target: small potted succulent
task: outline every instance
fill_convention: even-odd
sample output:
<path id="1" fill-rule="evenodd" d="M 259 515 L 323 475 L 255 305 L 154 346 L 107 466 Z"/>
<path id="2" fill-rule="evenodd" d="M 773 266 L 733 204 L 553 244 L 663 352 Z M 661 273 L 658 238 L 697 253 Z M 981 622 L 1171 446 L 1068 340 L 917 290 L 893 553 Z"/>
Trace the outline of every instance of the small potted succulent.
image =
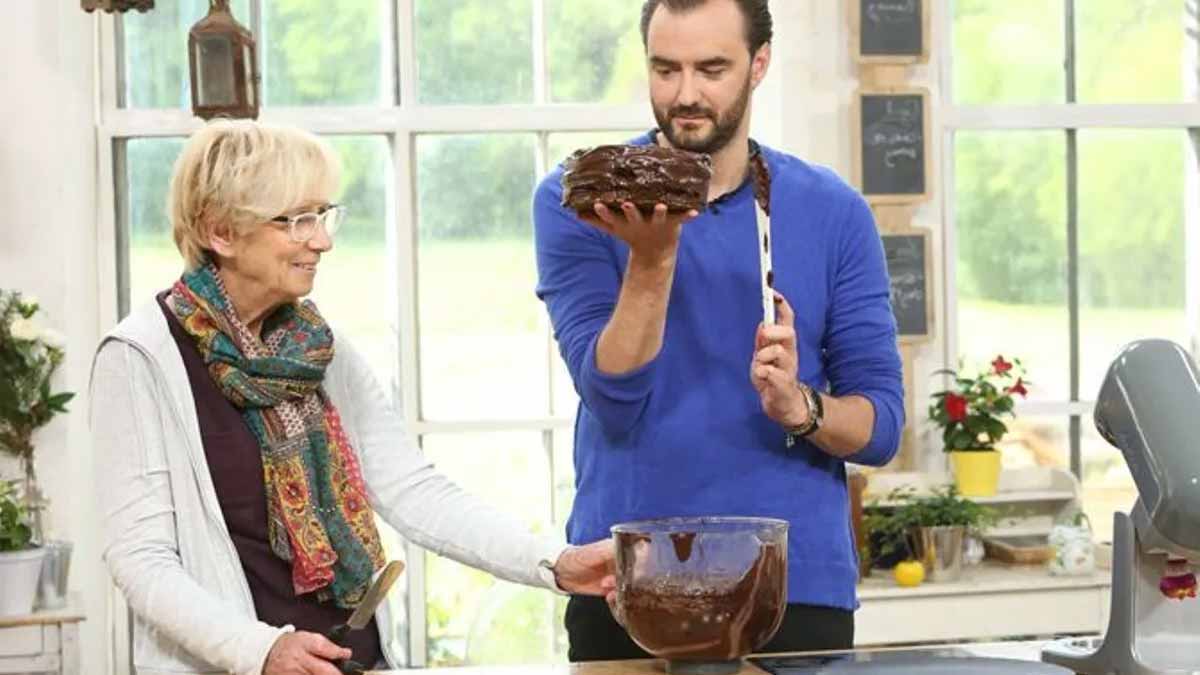
<path id="1" fill-rule="evenodd" d="M 912 485 L 891 490 L 882 500 L 866 507 L 865 523 L 872 540 L 877 544 L 880 560 L 894 558 L 900 553 L 898 564 L 915 561 L 920 562 L 929 581 L 953 581 L 961 572 L 965 539 L 968 533 L 977 533 L 995 521 L 991 509 L 959 495 L 954 485 L 934 488 L 930 494 L 917 494 Z M 915 577 L 909 566 L 902 570 L 893 570 L 902 586 L 901 576 L 910 579 Z"/>

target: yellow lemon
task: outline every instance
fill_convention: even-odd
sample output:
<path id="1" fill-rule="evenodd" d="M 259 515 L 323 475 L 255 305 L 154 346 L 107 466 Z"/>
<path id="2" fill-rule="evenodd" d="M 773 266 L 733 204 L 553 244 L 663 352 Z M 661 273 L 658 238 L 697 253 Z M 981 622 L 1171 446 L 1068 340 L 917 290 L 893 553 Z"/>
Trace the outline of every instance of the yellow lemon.
<path id="1" fill-rule="evenodd" d="M 919 585 L 925 579 L 925 570 L 921 562 L 913 560 L 898 563 L 893 570 L 893 575 L 896 582 L 899 586 L 906 587 L 914 587 Z"/>

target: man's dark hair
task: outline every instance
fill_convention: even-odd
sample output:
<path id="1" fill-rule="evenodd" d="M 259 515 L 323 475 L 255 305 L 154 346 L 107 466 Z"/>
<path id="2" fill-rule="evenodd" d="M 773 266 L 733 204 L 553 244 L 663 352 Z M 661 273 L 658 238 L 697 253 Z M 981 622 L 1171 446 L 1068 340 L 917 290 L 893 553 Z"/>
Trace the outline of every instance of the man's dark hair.
<path id="1" fill-rule="evenodd" d="M 773 34 L 773 23 L 768 4 L 769 0 L 734 0 L 744 18 L 746 42 L 752 57 L 762 45 L 771 41 Z M 668 11 L 679 13 L 690 11 L 705 4 L 710 0 L 646 0 L 642 9 L 640 28 L 644 47 L 647 47 L 648 31 L 651 18 L 659 6 L 665 6 Z"/>

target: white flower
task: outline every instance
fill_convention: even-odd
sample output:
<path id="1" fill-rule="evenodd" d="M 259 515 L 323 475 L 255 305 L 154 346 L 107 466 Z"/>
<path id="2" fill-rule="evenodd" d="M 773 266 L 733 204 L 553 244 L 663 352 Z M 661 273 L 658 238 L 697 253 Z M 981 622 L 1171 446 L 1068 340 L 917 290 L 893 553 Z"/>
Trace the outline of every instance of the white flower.
<path id="1" fill-rule="evenodd" d="M 66 340 L 64 334 L 52 329 L 46 328 L 41 331 L 40 340 L 49 346 L 62 350 L 66 345 Z"/>
<path id="2" fill-rule="evenodd" d="M 12 323 L 10 327 L 10 333 L 14 339 L 26 341 L 34 341 L 41 337 L 41 331 L 35 322 L 29 319 L 17 318 Z"/>
<path id="3" fill-rule="evenodd" d="M 21 297 L 22 304 L 26 306 L 33 306 L 40 307 L 40 303 L 39 299 L 35 296 L 30 294 L 23 294 Z"/>

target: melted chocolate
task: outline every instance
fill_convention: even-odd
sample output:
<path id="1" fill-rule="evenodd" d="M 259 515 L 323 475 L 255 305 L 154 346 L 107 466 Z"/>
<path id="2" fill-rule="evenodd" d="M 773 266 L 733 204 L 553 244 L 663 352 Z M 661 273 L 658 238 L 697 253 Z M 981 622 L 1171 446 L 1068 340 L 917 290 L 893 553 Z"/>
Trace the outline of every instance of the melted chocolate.
<path id="1" fill-rule="evenodd" d="M 562 204 L 582 215 L 592 215 L 595 202 L 601 202 L 611 209 L 619 210 L 624 202 L 631 202 L 645 213 L 651 213 L 658 203 L 665 204 L 669 211 L 701 210 L 705 206 L 712 172 L 711 158 L 707 155 L 657 146 L 607 145 L 575 152 L 566 162 L 562 179 L 563 191 Z"/>
<path id="2" fill-rule="evenodd" d="M 658 578 L 619 589 L 618 602 L 622 609 L 629 634 L 643 648 L 659 657 L 679 661 L 722 661 L 736 659 L 761 647 L 772 637 L 781 622 L 786 598 L 786 551 L 774 543 L 761 544 L 759 556 L 742 578 L 722 578 L 700 575 L 692 579 L 674 576 Z M 678 554 L 680 540 L 672 536 Z M 692 540 L 687 538 L 689 555 Z"/>
<path id="3" fill-rule="evenodd" d="M 674 546 L 677 558 L 681 563 L 686 562 L 690 559 L 693 545 L 697 533 L 691 532 L 680 532 L 669 534 Z"/>

